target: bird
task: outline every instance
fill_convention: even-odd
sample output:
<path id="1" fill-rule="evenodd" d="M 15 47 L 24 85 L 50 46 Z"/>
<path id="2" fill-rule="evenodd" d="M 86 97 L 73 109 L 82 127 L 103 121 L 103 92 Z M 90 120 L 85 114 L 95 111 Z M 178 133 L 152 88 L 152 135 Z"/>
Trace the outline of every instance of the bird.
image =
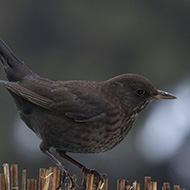
<path id="1" fill-rule="evenodd" d="M 20 117 L 25 123 L 41 140 L 40 149 L 45 154 L 52 160 L 61 171 L 61 180 L 63 184 L 66 177 L 68 177 L 72 180 L 70 173 L 66 169 L 65 165 L 51 153 L 50 148 L 54 148 L 59 155 L 76 165 L 84 174 L 92 172 L 101 179 L 101 175 L 97 170 L 89 169 L 68 155 L 68 153 L 98 153 L 107 151 L 113 148 L 117 145 L 125 138 L 141 110 L 142 110 L 152 101 L 156 99 L 175 99 L 175 96 L 167 92 L 155 88 L 151 82 L 142 75 L 130 73 L 117 76 L 101 82 L 80 80 L 60 81 L 55 81 L 41 77 L 26 66 L 26 64 L 17 57 L 0 37 L 0 59 L 8 81 L 0 80 L 0 83 L 9 91 L 15 102 Z"/>

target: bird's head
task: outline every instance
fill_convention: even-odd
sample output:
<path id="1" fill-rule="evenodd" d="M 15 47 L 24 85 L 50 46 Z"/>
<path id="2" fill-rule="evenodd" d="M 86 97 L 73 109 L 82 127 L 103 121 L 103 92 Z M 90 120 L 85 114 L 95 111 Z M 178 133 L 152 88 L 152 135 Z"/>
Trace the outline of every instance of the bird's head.
<path id="1" fill-rule="evenodd" d="M 156 99 L 176 99 L 176 97 L 171 94 L 167 92 L 156 89 L 150 81 L 146 78 L 140 75 L 136 74 L 125 74 L 114 78 L 112 78 L 110 82 L 112 83 L 114 87 L 115 95 L 118 97 L 121 104 L 128 112 L 133 112 L 137 113 L 141 111 L 142 109 L 146 107 L 149 102 Z"/>

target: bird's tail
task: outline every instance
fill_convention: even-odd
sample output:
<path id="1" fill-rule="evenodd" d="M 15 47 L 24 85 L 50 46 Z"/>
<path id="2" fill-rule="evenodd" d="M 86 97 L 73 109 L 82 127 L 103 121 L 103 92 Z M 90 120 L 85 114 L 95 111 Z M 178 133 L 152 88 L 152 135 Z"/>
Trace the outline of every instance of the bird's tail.
<path id="1" fill-rule="evenodd" d="M 25 76 L 32 75 L 32 76 L 35 75 L 19 58 L 15 55 L 1 38 L 0 39 L 0 59 L 3 65 L 3 67 L 7 75 L 7 78 L 8 80 L 13 82 L 18 81 L 25 77 Z"/>

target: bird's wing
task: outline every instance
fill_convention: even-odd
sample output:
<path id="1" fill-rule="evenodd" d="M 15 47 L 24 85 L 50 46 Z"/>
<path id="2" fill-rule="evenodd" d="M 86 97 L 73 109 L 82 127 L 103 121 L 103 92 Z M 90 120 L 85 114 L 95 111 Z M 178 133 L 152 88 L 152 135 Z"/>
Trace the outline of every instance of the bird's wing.
<path id="1" fill-rule="evenodd" d="M 44 109 L 49 109 L 49 108 L 53 101 L 50 91 L 51 83 L 52 82 L 47 80 L 41 79 L 25 79 L 18 82 L 10 82 L 4 81 L 4 86 L 9 90 L 15 94 L 32 103 L 41 107 L 46 108 Z"/>
<path id="2" fill-rule="evenodd" d="M 103 98 L 102 98 L 94 91 L 87 86 L 80 83 L 55 82 L 43 79 L 34 79 L 26 80 L 26 79 L 20 82 L 7 82 L 6 87 L 7 88 L 16 94 L 34 104 L 49 110 L 54 114 L 63 115 L 73 119 L 78 122 L 85 122 L 90 119 L 94 117 L 102 115 L 106 112 L 106 103 Z"/>
<path id="3" fill-rule="evenodd" d="M 60 82 L 54 83 L 53 88 L 52 86 L 52 91 L 54 99 L 54 103 L 51 105 L 51 109 L 59 114 L 64 114 L 68 117 L 73 119 L 78 122 L 84 122 L 94 117 L 102 115 L 106 113 L 107 105 L 105 101 L 99 94 L 97 91 L 99 89 L 92 89 L 90 83 L 84 83 L 78 82 L 74 81 L 76 82 Z"/>

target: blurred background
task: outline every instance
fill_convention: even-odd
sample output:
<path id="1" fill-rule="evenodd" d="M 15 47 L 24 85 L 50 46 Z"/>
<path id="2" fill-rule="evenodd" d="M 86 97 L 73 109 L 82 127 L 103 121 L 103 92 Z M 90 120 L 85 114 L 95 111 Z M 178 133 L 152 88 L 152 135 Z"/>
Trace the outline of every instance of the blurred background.
<path id="1" fill-rule="evenodd" d="M 109 190 L 116 189 L 116 180 L 123 178 L 131 180 L 136 180 L 143 183 L 144 176 L 151 176 L 153 181 L 158 181 L 160 189 L 162 182 L 169 181 L 171 185 L 180 184 L 182 188 L 190 189 L 190 118 L 189 111 L 190 103 L 189 99 L 190 89 L 190 1 L 168 0 L 153 1 L 147 0 L 143 1 L 139 0 L 133 1 L 128 0 L 108 1 L 50 1 L 25 0 L 13 1 L 1 0 L 0 11 L 0 35 L 18 57 L 22 60 L 33 70 L 42 76 L 56 80 L 69 80 L 73 79 L 101 81 L 125 73 L 139 73 L 150 79 L 157 88 L 171 92 L 177 96 L 178 100 L 162 100 L 153 102 L 148 108 L 141 113 L 127 137 L 124 141 L 112 150 L 104 153 L 87 155 L 81 154 L 69 154 L 89 168 L 95 168 L 102 173 L 106 173 L 109 179 Z M 6 162 L 10 164 L 18 163 L 20 171 L 27 168 L 27 177 L 37 178 L 39 167 L 55 166 L 47 157 L 40 152 L 39 147 L 40 141 L 31 130 L 27 128 L 19 118 L 11 97 L 4 88 L 0 86 L 0 165 Z M 76 173 L 80 181 L 81 171 L 71 164 L 62 159 L 69 171 Z M 0 79 L 6 79 L 2 67 L 0 73 Z"/>

